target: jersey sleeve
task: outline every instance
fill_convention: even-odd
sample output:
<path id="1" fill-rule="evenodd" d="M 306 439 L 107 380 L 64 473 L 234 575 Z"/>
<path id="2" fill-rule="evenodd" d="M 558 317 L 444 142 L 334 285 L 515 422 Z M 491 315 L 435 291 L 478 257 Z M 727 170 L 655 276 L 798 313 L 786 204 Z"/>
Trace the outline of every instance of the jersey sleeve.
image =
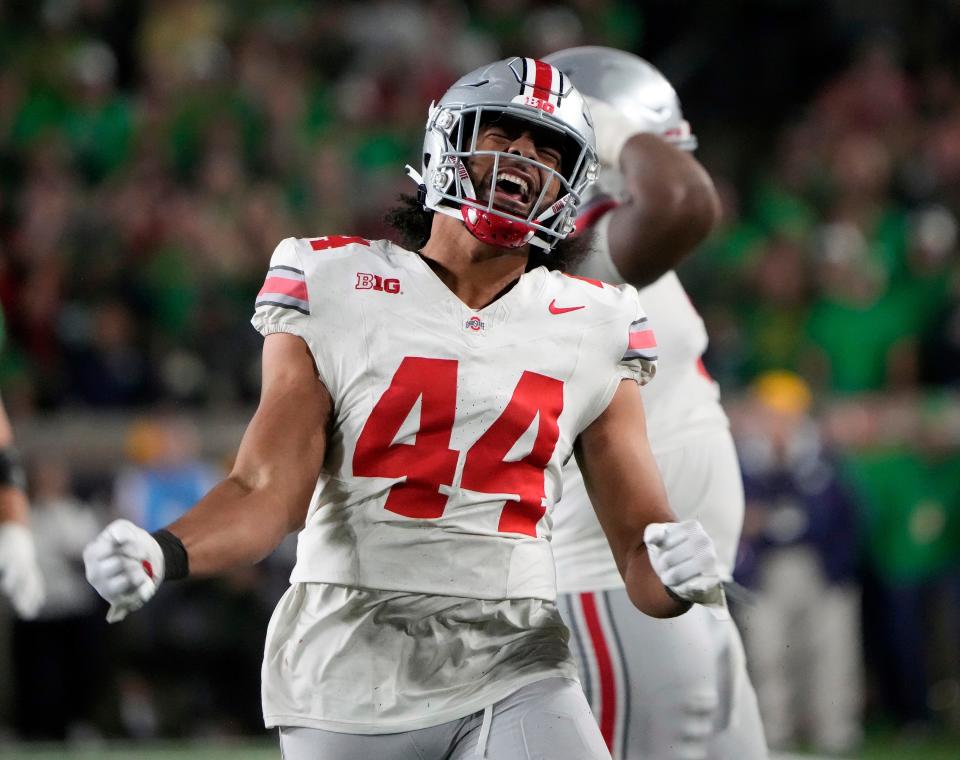
<path id="1" fill-rule="evenodd" d="M 256 297 L 254 314 L 250 322 L 264 337 L 276 333 L 286 333 L 298 336 L 305 341 L 309 348 L 319 372 L 323 377 L 323 364 L 321 347 L 314 330 L 314 319 L 311 315 L 311 303 L 307 279 L 297 248 L 297 239 L 287 238 L 279 243 L 272 255 L 263 285 Z"/>
<path id="2" fill-rule="evenodd" d="M 634 379 L 641 387 L 654 378 L 657 367 L 657 345 L 655 333 L 639 302 L 639 295 L 633 286 L 621 286 L 628 287 L 635 303 L 634 319 L 626 327 L 626 346 L 618 366 L 621 378 Z"/>
<path id="3" fill-rule="evenodd" d="M 609 317 L 592 327 L 586 342 L 597 349 L 591 356 L 591 375 L 597 384 L 594 389 L 603 389 L 594 398 L 581 420 L 580 429 L 584 429 L 596 419 L 608 406 L 623 380 L 632 380 L 643 386 L 655 376 L 657 363 L 657 347 L 654 332 L 641 306 L 637 289 L 627 284 L 616 286 L 605 285 L 607 297 L 611 299 Z"/>
<path id="4" fill-rule="evenodd" d="M 287 332 L 298 335 L 309 327 L 310 303 L 305 274 L 296 247 L 295 239 L 289 238 L 280 242 L 273 252 L 263 285 L 256 297 L 254 315 L 251 321 L 255 328 L 264 336 L 277 332 Z"/>

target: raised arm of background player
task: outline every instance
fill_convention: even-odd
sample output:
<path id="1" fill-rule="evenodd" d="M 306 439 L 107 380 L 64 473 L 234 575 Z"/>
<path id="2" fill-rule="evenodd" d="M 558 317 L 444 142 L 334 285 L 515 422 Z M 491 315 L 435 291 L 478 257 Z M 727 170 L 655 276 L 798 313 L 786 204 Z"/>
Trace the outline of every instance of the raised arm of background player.
<path id="1" fill-rule="evenodd" d="M 595 98 L 587 98 L 595 122 L 598 156 L 603 167 L 619 170 L 623 180 L 623 195 L 618 206 L 610 213 L 607 239 L 611 261 L 625 281 L 640 287 L 649 284 L 674 267 L 703 241 L 720 219 L 721 209 L 717 192 L 706 170 L 691 154 L 676 147 L 657 135 L 639 132 L 611 106 Z"/>
<path id="2" fill-rule="evenodd" d="M 243 438 L 232 473 L 167 530 L 150 534 L 125 520 L 114 521 L 83 552 L 89 581 L 112 606 L 108 620 L 119 620 L 148 600 L 164 578 L 214 574 L 236 566 L 255 563 L 271 552 L 286 534 L 302 527 L 323 462 L 332 407 L 331 396 L 320 380 L 305 342 L 294 336 L 278 333 L 264 339 L 262 400 Z M 610 406 L 581 436 L 581 455 L 588 478 L 601 484 L 617 482 L 615 488 L 602 486 L 597 501 L 602 522 L 624 571 L 630 596 L 641 610 L 658 618 L 680 614 L 690 605 L 668 594 L 664 584 L 677 573 L 670 568 L 659 567 L 660 578 L 652 569 L 644 545 L 644 532 L 649 524 L 673 521 L 645 436 L 640 395 L 635 382 L 622 382 Z M 687 580 L 687 569 L 680 571 L 681 582 Z"/>
<path id="3" fill-rule="evenodd" d="M 37 562 L 34 542 L 29 526 L 29 507 L 25 489 L 25 479 L 18 453 L 14 446 L 13 431 L 3 405 L 0 401 L 0 588 L 10 600 L 18 615 L 26 620 L 35 617 L 43 604 L 45 594 L 42 576 Z"/>

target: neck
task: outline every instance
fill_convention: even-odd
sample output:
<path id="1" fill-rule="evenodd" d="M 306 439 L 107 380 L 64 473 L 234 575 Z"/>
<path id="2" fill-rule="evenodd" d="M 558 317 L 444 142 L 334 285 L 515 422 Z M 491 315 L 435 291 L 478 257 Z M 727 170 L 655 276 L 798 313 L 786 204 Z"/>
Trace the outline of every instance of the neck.
<path id="1" fill-rule="evenodd" d="M 430 238 L 421 252 L 444 283 L 457 297 L 471 308 L 477 310 L 484 308 L 497 298 L 507 287 L 524 273 L 528 260 L 529 246 L 513 249 L 505 249 L 486 244 L 473 237 L 461 222 L 438 212 L 434 215 Z"/>

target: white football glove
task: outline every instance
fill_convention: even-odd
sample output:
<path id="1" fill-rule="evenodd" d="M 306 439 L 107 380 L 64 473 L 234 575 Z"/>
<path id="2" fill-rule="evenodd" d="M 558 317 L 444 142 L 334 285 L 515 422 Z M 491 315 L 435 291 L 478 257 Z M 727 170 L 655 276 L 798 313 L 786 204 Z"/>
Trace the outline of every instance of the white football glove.
<path id="1" fill-rule="evenodd" d="M 31 532 L 24 524 L 12 522 L 0 523 L 0 589 L 10 600 L 17 614 L 24 619 L 31 619 L 36 617 L 44 603 L 45 595 L 43 578 L 37 562 L 35 546 Z"/>
<path id="2" fill-rule="evenodd" d="M 585 96 L 593 122 L 597 148 L 597 156 L 602 166 L 619 169 L 619 160 L 620 154 L 627 140 L 638 132 L 636 127 L 614 107 L 603 101 L 589 96 Z"/>
<path id="3" fill-rule="evenodd" d="M 109 623 L 122 621 L 129 613 L 138 609 L 154 595 L 164 576 L 164 559 L 160 545 L 149 533 L 127 520 L 118 519 L 106 527 L 83 551 L 87 580 L 102 597 L 111 604 L 106 618 Z"/>
<path id="4" fill-rule="evenodd" d="M 684 600 L 706 606 L 719 618 L 727 618 L 726 601 L 713 542 L 698 520 L 688 520 L 681 522 L 648 524 L 644 532 L 644 541 L 647 547 L 651 565 L 665 587 Z"/>

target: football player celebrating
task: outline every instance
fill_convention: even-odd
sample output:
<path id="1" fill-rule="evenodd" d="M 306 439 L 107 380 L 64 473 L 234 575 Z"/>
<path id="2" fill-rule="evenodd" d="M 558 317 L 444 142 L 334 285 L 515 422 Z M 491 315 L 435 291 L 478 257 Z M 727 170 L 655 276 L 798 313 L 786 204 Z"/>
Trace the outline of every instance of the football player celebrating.
<path id="1" fill-rule="evenodd" d="M 712 542 L 697 522 L 674 523 L 646 439 L 639 389 L 655 372 L 653 337 L 634 290 L 565 276 L 536 263 L 572 230 L 577 204 L 596 172 L 593 131 L 582 98 L 558 70 L 534 59 L 515 58 L 484 67 L 460 79 L 429 112 L 419 184 L 422 202 L 432 213 L 429 236 L 419 251 L 348 235 L 282 241 L 273 256 L 252 322 L 265 336 L 262 395 L 230 476 L 180 519 L 153 536 L 122 520 L 109 526 L 85 551 L 88 579 L 112 605 L 109 617 L 117 620 L 149 599 L 163 579 L 214 573 L 265 557 L 289 531 L 299 530 L 296 567 L 268 628 L 262 675 L 265 724 L 278 727 L 286 760 L 496 757 L 574 760 L 610 757 L 579 685 L 556 603 L 549 511 L 560 496 L 561 468 L 575 448 L 632 604 L 653 617 L 675 617 L 695 603 L 718 604 L 723 601 Z"/>
<path id="2" fill-rule="evenodd" d="M 45 598 L 43 578 L 37 561 L 35 545 L 29 526 L 29 506 L 25 492 L 26 480 L 13 439 L 13 431 L 2 402 L 0 402 L 0 589 L 9 600 L 17 614 L 24 619 L 32 619 L 39 613 Z"/>
<path id="3" fill-rule="evenodd" d="M 545 59 L 570 77 L 589 103 L 594 120 L 601 174 L 577 220 L 578 228 L 594 230 L 593 250 L 579 272 L 610 283 L 634 283 L 661 343 L 656 382 L 643 389 L 648 436 L 672 508 L 680 519 L 697 519 L 714 540 L 724 580 L 730 580 L 743 518 L 743 491 L 735 450 L 717 388 L 699 360 L 707 345 L 707 332 L 672 268 L 708 234 L 719 214 L 719 202 L 707 173 L 689 153 L 697 146 L 671 84 L 652 66 L 634 55 L 610 48 L 582 47 L 556 52 Z M 565 469 L 563 499 L 554 512 L 553 548 L 557 564 L 560 611 L 573 632 L 572 641 L 585 690 L 614 759 L 705 758 L 752 760 L 768 756 L 754 692 L 746 672 L 741 641 L 733 621 L 700 607 L 672 621 L 655 621 L 635 613 L 574 462 Z"/>

